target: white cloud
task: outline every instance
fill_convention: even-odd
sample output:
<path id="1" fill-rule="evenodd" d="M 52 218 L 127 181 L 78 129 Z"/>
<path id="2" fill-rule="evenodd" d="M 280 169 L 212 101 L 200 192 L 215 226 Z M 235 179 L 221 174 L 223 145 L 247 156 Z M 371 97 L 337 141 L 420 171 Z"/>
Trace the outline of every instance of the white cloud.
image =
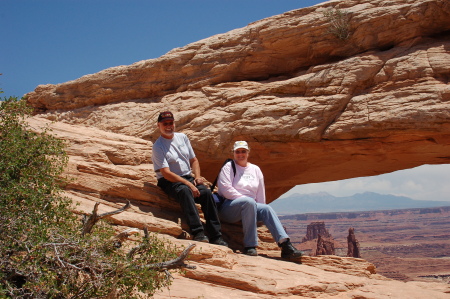
<path id="1" fill-rule="evenodd" d="M 450 165 L 446 164 L 444 165 L 425 165 L 411 169 L 398 171 L 386 174 L 370 177 L 363 177 L 338 181 L 300 185 L 293 188 L 281 197 L 284 197 L 294 193 L 302 193 L 304 194 L 322 192 L 327 192 L 335 196 L 349 196 L 357 193 L 368 192 L 374 192 L 382 194 L 390 194 L 409 197 L 418 200 L 427 200 L 450 201 Z"/>

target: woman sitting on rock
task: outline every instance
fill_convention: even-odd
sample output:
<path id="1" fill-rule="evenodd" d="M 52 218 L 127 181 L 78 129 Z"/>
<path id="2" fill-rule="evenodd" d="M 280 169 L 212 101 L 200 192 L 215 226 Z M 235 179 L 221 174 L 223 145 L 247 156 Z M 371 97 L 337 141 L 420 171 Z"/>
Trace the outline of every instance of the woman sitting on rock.
<path id="1" fill-rule="evenodd" d="M 246 141 L 236 141 L 233 148 L 236 172 L 235 175 L 232 165 L 233 161 L 226 163 L 222 168 L 219 175 L 217 185 L 219 194 L 227 199 L 223 203 L 220 208 L 219 213 L 220 219 L 226 222 L 233 223 L 242 220 L 244 236 L 244 253 L 251 256 L 256 256 L 258 243 L 257 228 L 257 222 L 262 221 L 267 227 L 275 240 L 281 248 L 281 258 L 286 259 L 297 258 L 302 255 L 301 251 L 297 250 L 291 243 L 289 238 L 275 212 L 270 206 L 266 204 L 265 189 L 263 174 L 258 166 L 248 162 L 248 159 L 250 150 Z"/>

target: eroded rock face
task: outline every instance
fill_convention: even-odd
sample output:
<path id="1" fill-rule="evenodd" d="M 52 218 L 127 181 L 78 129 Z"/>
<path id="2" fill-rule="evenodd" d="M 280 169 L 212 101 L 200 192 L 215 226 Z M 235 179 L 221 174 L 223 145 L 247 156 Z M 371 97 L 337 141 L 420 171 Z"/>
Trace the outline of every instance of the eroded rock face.
<path id="1" fill-rule="evenodd" d="M 28 102 L 36 108 L 37 114 L 29 121 L 35 128 L 49 124 L 55 134 L 68 141 L 69 165 L 66 173 L 73 181 L 67 186 L 66 194 L 80 204 L 79 212 L 90 212 L 95 200 L 112 209 L 130 199 L 134 208 L 111 219 L 118 225 L 137 227 L 147 226 L 153 231 L 176 237 L 183 234 L 184 226 L 178 204 L 172 201 L 157 187 L 151 159 L 152 145 L 158 136 L 155 119 L 161 110 L 171 110 L 175 113 L 177 129 L 187 134 L 200 161 L 203 176 L 210 181 L 214 180 L 224 159 L 229 157 L 232 143 L 237 140 L 247 140 L 251 147 L 250 161 L 260 166 L 265 176 L 268 202 L 272 201 L 295 185 L 379 174 L 426 164 L 450 164 L 450 2 L 443 0 L 352 0 L 348 1 L 332 1 L 265 19 L 235 30 L 175 49 L 160 58 L 138 62 L 129 66 L 115 67 L 62 84 L 39 86 L 27 96 Z M 251 299 L 252 292 L 268 298 L 280 295 L 331 296 L 344 292 L 351 297 L 362 297 L 371 289 L 386 297 L 405 287 L 378 279 L 374 287 L 371 279 L 355 282 L 354 273 L 327 276 L 325 272 L 339 272 L 341 268 L 318 257 L 316 261 L 324 261 L 323 272 L 315 273 L 313 269 L 299 265 L 282 264 L 288 273 L 300 271 L 294 289 L 289 277 L 269 277 L 270 273 L 278 271 L 281 262 L 268 263 L 261 274 L 254 273 L 256 259 L 244 259 L 238 266 L 247 265 L 247 269 L 235 270 L 243 275 L 234 281 L 236 292 Z M 330 23 L 324 16 L 325 11 L 336 8 L 347 11 L 350 33 L 349 40 L 341 40 L 329 32 Z M 188 272 L 184 279 L 220 284 L 217 271 L 224 271 L 215 259 L 211 268 Z M 408 285 L 408 296 L 444 298 L 441 286 Z M 240 242 L 243 233 L 238 225 L 224 224 L 225 238 L 236 247 Z M 266 229 L 260 228 L 261 248 L 278 256 L 278 250 Z M 226 270 L 223 275 L 229 280 L 237 274 Z M 199 282 L 197 290 L 207 289 L 209 284 Z M 233 261 L 227 260 L 225 264 L 234 269 Z"/>
<path id="2" fill-rule="evenodd" d="M 265 175 L 268 200 L 272 201 L 295 185 L 379 174 L 421 165 L 449 163 L 450 124 L 450 88 L 448 84 L 450 69 L 450 21 L 450 5 L 448 1 L 431 0 L 373 1 L 331 1 L 308 8 L 293 11 L 256 22 L 244 27 L 173 50 L 160 58 L 138 62 L 132 65 L 112 68 L 62 84 L 39 86 L 28 95 L 28 101 L 41 112 L 38 116 L 73 125 L 92 127 L 153 142 L 159 136 L 155 125 L 157 113 L 168 108 L 175 113 L 178 129 L 188 134 L 201 163 L 203 175 L 210 180 L 214 179 L 223 160 L 229 156 L 232 141 L 246 139 L 252 148 L 251 161 L 261 167 Z M 329 33 L 329 23 L 324 16 L 325 11 L 337 8 L 348 11 L 350 38 L 344 41 Z"/>
<path id="3" fill-rule="evenodd" d="M 359 243 L 355 236 L 354 232 L 354 228 L 350 227 L 352 228 L 349 228 L 349 233 L 347 237 L 347 244 L 348 246 L 347 257 L 352 257 L 361 258 L 360 252 L 360 248 Z"/>
<path id="4" fill-rule="evenodd" d="M 327 238 L 331 237 L 331 235 L 326 228 L 325 224 L 322 220 L 318 222 L 311 222 L 307 227 L 306 236 L 302 239 L 302 243 L 303 242 L 309 241 L 317 239 L 320 235 L 323 237 L 327 237 Z"/>
<path id="5" fill-rule="evenodd" d="M 318 238 L 317 238 L 315 250 L 313 250 L 311 254 L 312 256 L 327 255 L 335 255 L 335 250 L 334 241 L 332 237 L 323 237 L 319 234 Z"/>

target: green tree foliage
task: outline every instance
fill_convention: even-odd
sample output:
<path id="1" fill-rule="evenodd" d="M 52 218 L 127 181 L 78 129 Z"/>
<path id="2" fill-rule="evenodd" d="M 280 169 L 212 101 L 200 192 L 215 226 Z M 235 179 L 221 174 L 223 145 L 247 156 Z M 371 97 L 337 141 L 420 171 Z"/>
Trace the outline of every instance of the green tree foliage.
<path id="1" fill-rule="evenodd" d="M 0 298 L 105 298 L 138 298 L 152 294 L 157 290 L 171 284 L 165 274 L 145 265 L 166 261 L 175 257 L 175 248 L 162 242 L 154 234 L 144 238 L 135 249 L 133 255 L 127 255 L 125 248 L 120 248 L 113 242 L 114 232 L 111 226 L 104 222 L 99 222 L 90 235 L 81 235 L 82 224 L 79 218 L 70 211 L 71 201 L 62 196 L 61 187 L 64 181 L 61 176 L 68 160 L 62 141 L 52 136 L 48 130 L 37 132 L 31 129 L 25 120 L 31 111 L 24 101 L 16 98 L 0 100 Z"/>

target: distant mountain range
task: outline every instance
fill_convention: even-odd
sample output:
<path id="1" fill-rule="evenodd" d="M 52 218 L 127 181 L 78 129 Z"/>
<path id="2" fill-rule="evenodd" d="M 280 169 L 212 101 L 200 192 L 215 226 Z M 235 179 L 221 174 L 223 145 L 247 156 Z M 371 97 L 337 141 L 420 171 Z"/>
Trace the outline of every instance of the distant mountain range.
<path id="1" fill-rule="evenodd" d="M 446 206 L 450 206 L 450 201 L 432 201 L 414 200 L 408 197 L 391 195 L 385 195 L 371 192 L 359 193 L 346 197 L 337 197 L 325 192 L 309 194 L 294 194 L 287 197 L 278 199 L 269 205 L 280 215 L 311 213 L 343 212 L 358 211 L 390 210 L 395 209 L 424 208 Z"/>

